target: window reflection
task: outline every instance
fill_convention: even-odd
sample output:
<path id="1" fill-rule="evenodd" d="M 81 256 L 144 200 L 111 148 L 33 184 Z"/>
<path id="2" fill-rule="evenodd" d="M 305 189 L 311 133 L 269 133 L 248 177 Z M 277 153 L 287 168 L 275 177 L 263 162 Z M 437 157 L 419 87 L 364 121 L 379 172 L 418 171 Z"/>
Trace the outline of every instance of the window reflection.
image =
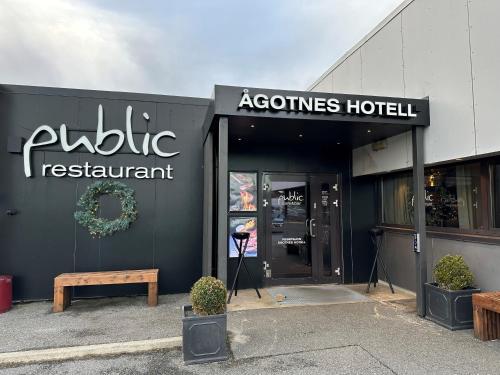
<path id="1" fill-rule="evenodd" d="M 480 211 L 479 203 L 480 199 L 480 165 L 478 163 L 449 167 L 431 168 L 426 175 L 426 222 L 428 226 L 443 227 L 451 227 L 469 229 L 476 229 L 479 227 Z"/>
<path id="2" fill-rule="evenodd" d="M 304 181 L 279 181 L 272 180 L 271 185 L 272 232 L 272 256 L 271 265 L 274 278 L 301 277 L 312 277 L 312 264 L 310 243 L 307 234 L 306 220 L 308 219 L 308 184 Z"/>
<path id="3" fill-rule="evenodd" d="M 397 174 L 399 175 L 383 176 L 383 183 L 382 195 L 383 203 L 383 223 L 402 225 L 409 225 L 413 224 L 413 199 L 412 176 L 410 173 Z"/>
<path id="4" fill-rule="evenodd" d="M 480 229 L 481 210 L 480 199 L 481 194 L 480 187 L 480 163 L 473 163 L 451 166 L 427 168 L 425 172 L 425 199 L 426 225 L 433 227 L 444 227 L 470 229 Z M 382 182 L 383 222 L 387 224 L 408 225 L 413 225 L 413 199 L 412 176 L 409 172 L 396 175 L 384 176 Z"/>
<path id="5" fill-rule="evenodd" d="M 496 164 L 492 166 L 491 171 L 492 175 L 491 175 L 493 194 L 492 193 L 493 203 L 492 211 L 493 221 L 493 227 L 500 228 L 500 164 Z"/>

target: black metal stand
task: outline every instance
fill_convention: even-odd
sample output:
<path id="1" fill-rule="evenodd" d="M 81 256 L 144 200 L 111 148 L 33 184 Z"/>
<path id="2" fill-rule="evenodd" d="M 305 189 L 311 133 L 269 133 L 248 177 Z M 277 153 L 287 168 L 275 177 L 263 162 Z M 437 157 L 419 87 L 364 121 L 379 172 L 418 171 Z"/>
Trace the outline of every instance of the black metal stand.
<path id="1" fill-rule="evenodd" d="M 376 250 L 376 252 L 373 263 L 368 284 L 366 289 L 366 293 L 369 293 L 370 286 L 372 282 L 372 279 L 376 265 L 380 263 L 382 269 L 386 277 L 388 283 L 393 294 L 395 293 L 388 273 L 382 258 L 379 253 L 380 251 L 382 238 L 383 230 L 379 228 L 374 228 L 369 231 L 372 242 Z M 373 281 L 374 287 L 376 287 L 377 281 Z"/>
<path id="2" fill-rule="evenodd" d="M 238 282 L 239 274 L 242 264 L 245 269 L 252 283 L 257 294 L 260 300 L 261 296 L 254 280 L 245 263 L 245 258 L 244 256 L 247 248 L 248 242 L 250 235 L 248 232 L 238 232 L 231 235 L 233 240 L 238 251 L 238 264 L 235 276 L 232 285 L 228 299 L 227 304 L 231 303 L 230 302 L 234 290 L 235 296 L 237 296 L 238 289 Z"/>

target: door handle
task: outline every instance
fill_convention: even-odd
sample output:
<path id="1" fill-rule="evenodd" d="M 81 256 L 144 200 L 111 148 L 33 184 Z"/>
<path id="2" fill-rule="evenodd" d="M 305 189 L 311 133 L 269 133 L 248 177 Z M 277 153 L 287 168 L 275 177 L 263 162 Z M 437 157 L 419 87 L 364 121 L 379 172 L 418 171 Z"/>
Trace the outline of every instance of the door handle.
<path id="1" fill-rule="evenodd" d="M 315 235 L 313 229 L 315 226 L 314 221 L 315 223 L 316 219 L 310 219 L 309 224 L 310 230 L 309 228 L 310 234 L 310 236 L 314 238 L 316 237 L 316 233 Z"/>
<path id="2" fill-rule="evenodd" d="M 309 227 L 309 223 L 310 219 L 308 219 L 310 218 L 306 219 L 305 223 L 306 231 L 306 235 L 310 235 Z"/>

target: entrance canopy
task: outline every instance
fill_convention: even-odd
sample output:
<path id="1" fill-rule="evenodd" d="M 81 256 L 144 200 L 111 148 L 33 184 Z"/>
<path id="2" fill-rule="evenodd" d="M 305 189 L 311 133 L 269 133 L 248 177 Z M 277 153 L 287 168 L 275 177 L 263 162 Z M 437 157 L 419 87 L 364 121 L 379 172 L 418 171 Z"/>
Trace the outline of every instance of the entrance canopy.
<path id="1" fill-rule="evenodd" d="M 229 139 L 256 140 L 260 142 L 288 143 L 297 139 L 300 134 L 309 141 L 324 143 L 335 141 L 354 148 L 399 134 L 410 130 L 415 126 L 429 126 L 428 100 L 403 98 L 323 93 L 264 89 L 227 86 L 215 86 L 213 102 L 204 126 L 204 137 L 218 123 L 218 119 L 226 117 L 231 119 L 229 127 Z M 329 135 L 334 134 L 334 138 L 325 137 L 327 129 Z"/>
<path id="2" fill-rule="evenodd" d="M 229 145 L 242 141 L 251 146 L 269 143 L 293 146 L 301 139 L 312 145 L 324 146 L 343 146 L 338 149 L 349 153 L 354 148 L 391 137 L 411 130 L 413 143 L 414 219 L 416 233 L 417 299 L 419 315 L 424 315 L 423 284 L 426 280 L 426 265 L 424 253 L 425 237 L 425 226 L 423 146 L 423 129 L 430 125 L 428 99 L 418 99 L 279 90 L 225 86 L 216 86 L 203 128 L 204 154 L 204 232 L 203 271 L 205 275 L 213 274 L 227 283 L 228 195 L 228 165 Z"/>

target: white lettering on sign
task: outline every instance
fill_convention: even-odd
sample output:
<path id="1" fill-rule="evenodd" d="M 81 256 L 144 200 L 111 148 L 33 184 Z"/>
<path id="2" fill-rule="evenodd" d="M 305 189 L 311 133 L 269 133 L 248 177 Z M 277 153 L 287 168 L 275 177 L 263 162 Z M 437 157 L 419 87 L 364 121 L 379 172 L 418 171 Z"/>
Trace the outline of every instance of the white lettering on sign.
<path id="1" fill-rule="evenodd" d="M 292 238 L 294 237 L 284 237 L 282 238 L 277 240 L 277 244 L 280 245 L 304 245 L 308 243 L 302 238 L 298 237 Z"/>
<path id="2" fill-rule="evenodd" d="M 135 154 L 149 155 L 149 145 L 155 155 L 165 158 L 169 158 L 178 155 L 179 151 L 173 152 L 167 152 L 159 148 L 159 143 L 162 138 L 166 138 L 175 140 L 176 136 L 174 132 L 168 130 L 157 133 L 151 138 L 151 134 L 146 132 L 143 138 L 142 145 L 142 153 L 136 146 L 132 126 L 132 115 L 133 111 L 132 106 L 127 106 L 126 111 L 126 132 L 116 129 L 104 130 L 104 114 L 102 105 L 98 105 L 98 114 L 97 129 L 94 143 L 92 143 L 87 136 L 82 136 L 72 144 L 69 143 L 68 136 L 68 132 L 66 124 L 61 124 L 59 130 L 59 137 L 54 129 L 47 125 L 42 125 L 36 128 L 23 147 L 24 169 L 26 177 L 32 177 L 31 160 L 31 154 L 34 149 L 56 143 L 59 139 L 64 152 L 70 152 L 82 146 L 90 153 L 94 154 L 96 153 L 106 156 L 112 155 L 119 151 L 126 140 L 131 151 Z M 71 177 L 95 177 L 95 175 L 90 175 L 87 171 L 90 167 L 87 162 L 84 166 L 73 165 L 68 167 L 64 172 L 57 164 L 53 166 L 44 164 L 42 167 L 42 175 L 46 176 L 46 170 L 50 167 L 51 175 L 58 177 L 66 176 Z M 157 168 L 153 168 L 147 175 L 152 177 L 138 177 L 146 175 L 137 173 L 132 174 L 127 172 L 119 174 L 123 177 L 152 178 L 159 174 L 152 170 Z M 172 179 L 172 168 L 169 164 L 167 168 L 160 168 L 162 178 Z M 101 147 L 107 139 L 116 138 L 116 142 L 112 148 L 104 151 Z M 38 136 L 48 135 L 48 140 L 36 141 Z M 118 167 L 126 170 L 129 168 L 137 172 L 141 167 Z M 110 166 L 109 173 L 102 177 L 108 176 L 114 178 L 120 178 L 113 176 L 112 169 Z M 149 114 L 143 113 L 144 119 L 149 120 Z M 96 166 L 92 168 L 100 167 L 105 168 L 102 166 Z"/>
<path id="3" fill-rule="evenodd" d="M 304 196 L 299 193 L 300 192 L 293 191 L 289 191 L 288 194 L 281 194 L 278 198 L 278 204 L 281 205 L 301 205 L 304 201 Z"/>
<path id="4" fill-rule="evenodd" d="M 124 166 L 117 167 L 97 165 L 93 166 L 88 163 L 90 162 L 86 162 L 82 165 L 73 165 L 65 166 L 61 164 L 42 164 L 42 176 L 65 177 L 71 177 L 78 178 L 82 177 L 93 178 L 129 178 L 133 177 L 139 179 L 152 179 L 157 178 L 173 180 L 173 168 L 169 163 L 166 168 L 157 167 L 147 168 L 146 167 Z"/>
<path id="5" fill-rule="evenodd" d="M 328 98 L 322 97 L 307 97 L 274 95 L 270 96 L 260 93 L 250 97 L 249 91 L 245 89 L 238 105 L 238 109 L 259 110 L 267 110 L 297 112 L 320 113 L 334 113 L 356 115 L 366 115 L 405 118 L 417 118 L 414 106 L 409 103 L 405 103 L 365 100 L 353 100 L 349 99 L 342 103 L 336 98 L 332 97 Z"/>

